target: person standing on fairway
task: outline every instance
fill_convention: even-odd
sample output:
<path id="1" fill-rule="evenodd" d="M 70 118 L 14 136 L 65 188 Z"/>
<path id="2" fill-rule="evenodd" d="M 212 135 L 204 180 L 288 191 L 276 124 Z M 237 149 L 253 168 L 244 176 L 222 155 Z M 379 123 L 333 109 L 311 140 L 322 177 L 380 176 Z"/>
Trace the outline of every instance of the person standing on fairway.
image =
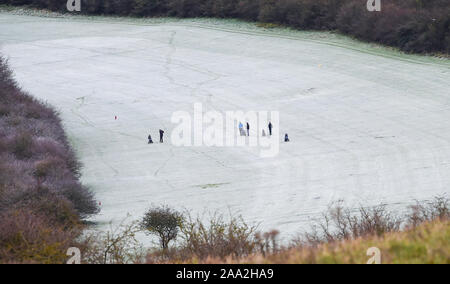
<path id="1" fill-rule="evenodd" d="M 159 131 L 160 135 L 160 143 L 164 143 L 163 139 L 164 135 L 164 131 L 160 129 Z"/>
<path id="2" fill-rule="evenodd" d="M 269 130 L 269 135 L 272 136 L 272 130 L 273 126 L 271 122 L 270 121 L 268 126 Z"/>
<path id="3" fill-rule="evenodd" d="M 240 136 L 245 136 L 245 132 L 243 128 L 245 127 L 243 125 L 240 121 L 239 124 L 239 130 Z"/>

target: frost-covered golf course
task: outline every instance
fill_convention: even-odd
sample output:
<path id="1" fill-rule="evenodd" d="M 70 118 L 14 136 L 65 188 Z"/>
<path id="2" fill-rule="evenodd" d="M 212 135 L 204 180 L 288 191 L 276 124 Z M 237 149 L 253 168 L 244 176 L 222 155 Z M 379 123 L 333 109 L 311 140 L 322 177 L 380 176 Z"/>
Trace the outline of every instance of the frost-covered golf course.
<path id="1" fill-rule="evenodd" d="M 105 229 L 112 219 L 116 224 L 130 214 L 139 219 L 150 204 L 166 204 L 178 209 L 186 208 L 195 212 L 214 211 L 239 213 L 249 222 L 261 222 L 261 229 L 277 229 L 287 236 L 306 229 L 310 219 L 323 211 L 331 201 L 343 199 L 352 204 L 374 205 L 385 202 L 396 207 L 450 192 L 450 60 L 402 54 L 388 49 L 357 42 L 331 33 L 301 32 L 279 29 L 268 30 L 237 21 L 160 19 L 146 20 L 77 17 L 47 18 L 0 13 L 0 52 L 7 56 L 18 81 L 25 90 L 54 106 L 60 113 L 71 142 L 84 166 L 82 181 L 94 190 L 103 211 L 92 219 Z M 148 134 L 158 141 L 158 129 L 164 128 L 168 137 L 176 125 L 171 123 L 172 112 L 192 111 L 195 102 L 203 103 L 205 110 L 231 111 L 235 110 L 280 111 L 280 134 L 289 133 L 291 143 L 280 143 L 280 154 L 272 158 L 261 158 L 258 152 L 244 147 L 175 147 L 170 143 L 147 145 Z"/>

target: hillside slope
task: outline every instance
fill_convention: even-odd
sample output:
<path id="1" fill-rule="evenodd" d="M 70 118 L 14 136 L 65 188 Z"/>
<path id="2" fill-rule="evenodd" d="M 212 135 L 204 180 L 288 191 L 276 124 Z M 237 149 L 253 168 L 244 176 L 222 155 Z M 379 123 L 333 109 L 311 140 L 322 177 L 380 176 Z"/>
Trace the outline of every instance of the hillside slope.
<path id="1" fill-rule="evenodd" d="M 81 167 L 69 145 L 57 113 L 50 107 L 40 102 L 23 91 L 15 81 L 5 59 L 0 56 L 0 263 L 17 262 L 24 263 L 55 263 L 63 261 L 68 247 L 80 233 L 80 221 L 99 211 L 92 192 L 79 182 Z"/>

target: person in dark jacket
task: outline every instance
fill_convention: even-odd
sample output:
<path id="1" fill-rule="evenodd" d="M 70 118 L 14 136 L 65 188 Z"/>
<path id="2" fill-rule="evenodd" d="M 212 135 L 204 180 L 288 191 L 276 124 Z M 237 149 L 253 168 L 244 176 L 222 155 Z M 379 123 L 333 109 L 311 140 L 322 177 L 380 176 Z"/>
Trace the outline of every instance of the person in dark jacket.
<path id="1" fill-rule="evenodd" d="M 285 135 L 285 142 L 290 142 L 287 132 Z"/>
<path id="2" fill-rule="evenodd" d="M 160 129 L 159 131 L 160 135 L 160 143 L 164 143 L 163 139 L 164 137 L 164 131 Z"/>
<path id="3" fill-rule="evenodd" d="M 247 130 L 247 136 L 250 136 L 250 131 L 249 133 L 250 129 L 250 126 L 248 122 L 247 121 L 247 126 L 246 124 Z"/>
<path id="4" fill-rule="evenodd" d="M 149 135 L 148 138 L 148 144 L 153 144 L 153 143 L 151 135 Z"/>
<path id="5" fill-rule="evenodd" d="M 272 130 L 273 126 L 271 122 L 270 121 L 268 126 L 269 130 L 269 135 L 272 136 Z"/>

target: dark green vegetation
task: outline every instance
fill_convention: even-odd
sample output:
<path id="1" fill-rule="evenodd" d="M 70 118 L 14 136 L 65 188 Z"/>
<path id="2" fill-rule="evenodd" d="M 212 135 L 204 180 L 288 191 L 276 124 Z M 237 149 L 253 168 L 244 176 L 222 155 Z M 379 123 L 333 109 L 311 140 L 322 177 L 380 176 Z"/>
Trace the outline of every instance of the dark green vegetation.
<path id="1" fill-rule="evenodd" d="M 97 15 L 110 15 L 148 17 L 165 16 L 186 18 L 191 17 L 204 17 L 231 18 L 268 23 L 267 28 L 275 24 L 305 30 L 331 30 L 340 32 L 368 42 L 375 42 L 399 48 L 404 51 L 418 53 L 450 53 L 450 6 L 448 0 L 382 0 L 382 12 L 369 12 L 366 8 L 367 0 L 82 0 L 82 13 Z M 66 12 L 66 0 L 0 0 L 0 4 L 19 5 L 29 5 L 33 7 L 48 9 L 61 12 Z"/>

